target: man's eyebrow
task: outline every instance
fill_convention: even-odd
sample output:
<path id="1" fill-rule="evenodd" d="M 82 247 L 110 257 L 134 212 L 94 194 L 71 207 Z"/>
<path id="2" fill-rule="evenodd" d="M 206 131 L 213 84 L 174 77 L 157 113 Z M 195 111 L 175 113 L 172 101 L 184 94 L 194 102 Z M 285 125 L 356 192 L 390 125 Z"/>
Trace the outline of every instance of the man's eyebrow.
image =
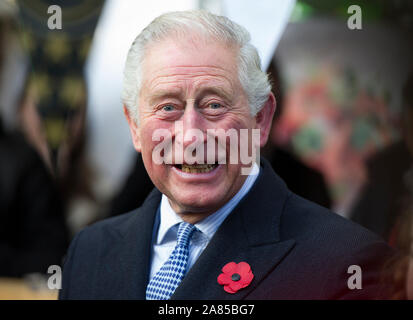
<path id="1" fill-rule="evenodd" d="M 182 91 L 179 89 L 161 89 L 156 91 L 150 96 L 149 100 L 151 103 L 161 99 L 170 98 L 180 98 L 182 94 Z"/>
<path id="2" fill-rule="evenodd" d="M 203 97 L 209 95 L 214 95 L 222 97 L 225 101 L 231 102 L 233 98 L 231 92 L 232 91 L 227 90 L 222 87 L 209 86 L 207 87 L 200 87 L 197 91 L 197 96 Z M 161 89 L 157 90 L 151 95 L 149 99 L 149 103 L 153 104 L 160 100 L 164 99 L 169 98 L 181 99 L 183 94 L 182 90 L 178 88 L 172 89 Z"/>
<path id="3" fill-rule="evenodd" d="M 229 102 L 231 102 L 233 98 L 231 92 L 230 92 L 222 87 L 206 87 L 208 88 L 203 88 L 199 90 L 199 94 L 202 96 L 211 95 L 216 95 L 221 97 L 225 100 Z"/>

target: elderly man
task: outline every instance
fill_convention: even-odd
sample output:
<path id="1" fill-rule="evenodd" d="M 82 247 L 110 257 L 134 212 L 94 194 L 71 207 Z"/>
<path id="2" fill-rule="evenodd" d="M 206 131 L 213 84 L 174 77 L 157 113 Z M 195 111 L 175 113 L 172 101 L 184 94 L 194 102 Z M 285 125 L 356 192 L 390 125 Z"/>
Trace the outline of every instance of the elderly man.
<path id="1" fill-rule="evenodd" d="M 252 156 L 266 143 L 275 107 L 275 100 L 266 74 L 261 71 L 257 50 L 250 44 L 248 31 L 226 18 L 199 11 L 166 13 L 153 21 L 138 35 L 129 52 L 125 69 L 124 94 L 124 111 L 129 124 L 135 149 L 141 153 L 148 174 L 156 187 L 141 207 L 129 213 L 97 223 L 80 232 L 72 242 L 65 264 L 60 299 L 301 299 L 381 298 L 383 293 L 379 278 L 382 262 L 392 253 L 380 239 L 366 230 L 292 193 L 264 159 Z"/>

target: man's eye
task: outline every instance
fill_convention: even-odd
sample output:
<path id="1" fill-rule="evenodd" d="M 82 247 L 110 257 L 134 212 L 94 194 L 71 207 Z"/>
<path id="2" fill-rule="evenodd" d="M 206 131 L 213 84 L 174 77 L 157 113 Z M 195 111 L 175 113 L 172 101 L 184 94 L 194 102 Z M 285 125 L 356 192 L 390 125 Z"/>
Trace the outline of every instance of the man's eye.
<path id="1" fill-rule="evenodd" d="M 210 103 L 209 105 L 211 109 L 218 109 L 222 107 L 222 105 L 218 103 Z"/>
<path id="2" fill-rule="evenodd" d="M 176 108 L 172 105 L 166 105 L 162 107 L 162 110 L 165 111 L 172 111 Z"/>

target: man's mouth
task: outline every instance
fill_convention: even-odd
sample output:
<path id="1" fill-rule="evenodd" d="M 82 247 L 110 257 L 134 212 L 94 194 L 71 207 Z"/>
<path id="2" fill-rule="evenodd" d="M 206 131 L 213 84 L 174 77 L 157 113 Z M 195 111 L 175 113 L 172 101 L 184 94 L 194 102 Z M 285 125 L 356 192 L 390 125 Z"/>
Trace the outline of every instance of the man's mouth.
<path id="1" fill-rule="evenodd" d="M 186 173 L 207 173 L 212 171 L 219 165 L 217 164 L 196 164 L 192 165 L 184 164 L 178 164 L 173 166 L 177 167 L 176 168 Z"/>

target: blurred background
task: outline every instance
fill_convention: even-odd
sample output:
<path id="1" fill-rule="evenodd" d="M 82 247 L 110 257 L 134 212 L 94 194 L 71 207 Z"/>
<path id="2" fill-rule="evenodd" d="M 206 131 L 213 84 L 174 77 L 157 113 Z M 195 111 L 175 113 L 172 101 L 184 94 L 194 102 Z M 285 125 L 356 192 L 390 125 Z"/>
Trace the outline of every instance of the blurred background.
<path id="1" fill-rule="evenodd" d="M 262 60 L 262 68 L 269 72 L 278 104 L 269 144 L 261 151 L 292 191 L 324 206 L 380 235 L 391 245 L 400 250 L 400 256 L 389 264 L 395 283 L 394 298 L 413 297 L 413 268 L 411 263 L 413 182 L 413 2 L 406 0 L 331 1 L 325 0 L 180 0 L 176 1 L 90 0 L 85 1 L 39 0 L 0 0 L 0 299 L 55 298 L 58 291 L 47 290 L 45 282 L 49 265 L 61 265 L 70 240 L 79 230 L 100 219 L 124 213 L 139 207 L 153 187 L 140 158 L 133 148 L 121 105 L 122 72 L 128 50 L 135 37 L 148 23 L 163 12 L 190 9 L 203 9 L 229 17 L 249 29 Z M 61 26 L 57 19 L 61 8 Z M 359 18 L 358 30 L 353 28 Z"/>

